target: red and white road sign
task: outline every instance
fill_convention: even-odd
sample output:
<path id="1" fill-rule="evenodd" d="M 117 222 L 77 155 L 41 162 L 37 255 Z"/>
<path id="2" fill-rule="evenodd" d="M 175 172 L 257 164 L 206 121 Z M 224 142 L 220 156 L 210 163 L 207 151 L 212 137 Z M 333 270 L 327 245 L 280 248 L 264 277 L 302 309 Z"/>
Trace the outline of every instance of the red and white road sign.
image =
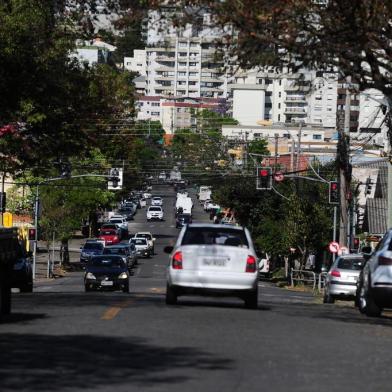
<path id="1" fill-rule="evenodd" d="M 274 179 L 276 182 L 280 182 L 284 180 L 284 174 L 281 172 L 279 171 L 274 174 Z"/>
<path id="2" fill-rule="evenodd" d="M 332 253 L 338 253 L 340 248 L 339 243 L 335 242 L 330 242 L 329 245 L 329 251 Z"/>

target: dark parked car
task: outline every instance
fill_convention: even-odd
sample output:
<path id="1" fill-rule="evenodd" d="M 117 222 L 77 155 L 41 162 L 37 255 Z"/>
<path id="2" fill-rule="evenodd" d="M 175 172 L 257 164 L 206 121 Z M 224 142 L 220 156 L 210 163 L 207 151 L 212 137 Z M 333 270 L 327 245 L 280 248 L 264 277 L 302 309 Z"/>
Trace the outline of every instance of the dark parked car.
<path id="1" fill-rule="evenodd" d="M 94 241 L 87 241 L 81 249 L 80 262 L 83 263 L 87 263 L 88 260 L 93 256 L 100 255 L 103 253 L 104 245 L 102 242 Z"/>
<path id="2" fill-rule="evenodd" d="M 18 250 L 18 255 L 16 261 L 14 262 L 12 276 L 12 288 L 19 288 L 21 292 L 33 292 L 32 266 L 31 253 L 25 251 L 23 247 L 19 243 Z"/>
<path id="3" fill-rule="evenodd" d="M 129 276 L 128 267 L 121 256 L 117 255 L 102 255 L 92 257 L 87 264 L 84 279 L 85 290 L 86 292 L 99 289 L 120 290 L 127 293 L 129 292 Z"/>
<path id="4" fill-rule="evenodd" d="M 176 218 L 176 228 L 182 228 L 184 225 L 192 223 L 192 218 L 190 214 L 178 214 Z"/>

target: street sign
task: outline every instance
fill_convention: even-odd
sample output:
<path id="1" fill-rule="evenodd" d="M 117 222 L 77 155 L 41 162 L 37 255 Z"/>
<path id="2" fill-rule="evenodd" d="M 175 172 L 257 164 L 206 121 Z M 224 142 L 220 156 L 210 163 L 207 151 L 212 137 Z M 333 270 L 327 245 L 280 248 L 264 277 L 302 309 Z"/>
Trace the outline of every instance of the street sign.
<path id="1" fill-rule="evenodd" d="M 279 171 L 274 174 L 274 178 L 275 182 L 280 182 L 284 180 L 284 174 L 281 172 Z"/>
<path id="2" fill-rule="evenodd" d="M 5 212 L 3 215 L 3 226 L 7 228 L 9 228 L 13 226 L 13 217 L 12 213 L 8 212 Z"/>
<path id="3" fill-rule="evenodd" d="M 340 249 L 340 247 L 338 243 L 333 241 L 334 242 L 330 242 L 328 248 L 329 246 L 329 251 L 332 253 L 338 253 Z"/>

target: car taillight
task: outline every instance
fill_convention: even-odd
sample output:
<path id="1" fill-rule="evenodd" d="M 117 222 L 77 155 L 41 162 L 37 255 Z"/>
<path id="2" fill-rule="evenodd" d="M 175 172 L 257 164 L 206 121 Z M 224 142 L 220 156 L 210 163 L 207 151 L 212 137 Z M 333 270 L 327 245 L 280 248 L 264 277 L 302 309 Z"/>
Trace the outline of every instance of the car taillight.
<path id="1" fill-rule="evenodd" d="M 383 256 L 379 256 L 378 260 L 378 264 L 381 265 L 392 265 L 392 259 L 390 258 L 388 258 Z"/>
<path id="2" fill-rule="evenodd" d="M 331 276 L 337 277 L 341 277 L 341 275 L 339 271 L 335 270 L 334 270 L 330 272 Z"/>
<path id="3" fill-rule="evenodd" d="M 252 273 L 256 272 L 256 258 L 250 255 L 247 257 L 246 272 Z"/>
<path id="4" fill-rule="evenodd" d="M 119 238 L 116 236 L 114 236 L 113 239 L 115 241 L 117 241 Z"/>
<path id="5" fill-rule="evenodd" d="M 177 251 L 173 256 L 172 261 L 172 265 L 173 269 L 183 269 L 183 265 L 182 264 L 183 260 L 182 257 L 182 253 L 181 251 Z"/>

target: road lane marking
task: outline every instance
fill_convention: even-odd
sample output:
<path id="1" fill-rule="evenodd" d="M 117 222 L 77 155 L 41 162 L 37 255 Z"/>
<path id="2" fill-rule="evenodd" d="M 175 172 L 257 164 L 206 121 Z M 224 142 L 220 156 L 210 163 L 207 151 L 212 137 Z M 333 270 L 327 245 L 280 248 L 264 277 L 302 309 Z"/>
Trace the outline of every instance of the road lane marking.
<path id="1" fill-rule="evenodd" d="M 110 320 L 114 319 L 121 310 L 129 305 L 134 303 L 134 301 L 132 300 L 128 300 L 124 302 L 123 302 L 111 307 L 105 311 L 101 317 L 101 320 Z"/>
<path id="2" fill-rule="evenodd" d="M 154 293 L 158 293 L 162 294 L 166 292 L 166 289 L 164 288 L 151 288 L 150 291 Z"/>

